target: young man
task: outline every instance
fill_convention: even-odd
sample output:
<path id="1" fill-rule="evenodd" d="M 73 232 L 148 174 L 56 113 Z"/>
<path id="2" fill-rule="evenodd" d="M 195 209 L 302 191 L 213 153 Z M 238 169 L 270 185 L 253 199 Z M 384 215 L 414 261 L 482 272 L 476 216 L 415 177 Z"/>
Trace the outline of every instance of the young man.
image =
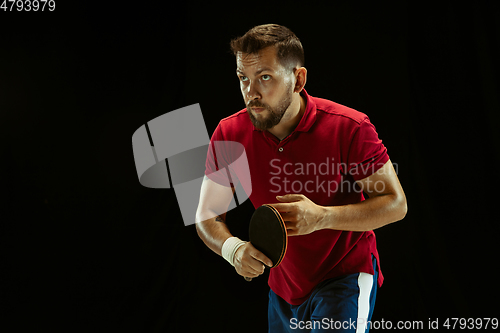
<path id="1" fill-rule="evenodd" d="M 287 252 L 281 264 L 269 272 L 269 332 L 287 332 L 302 329 L 315 332 L 331 329 L 354 332 L 364 332 L 372 315 L 377 286 L 381 286 L 383 279 L 380 268 L 375 236 L 372 230 L 402 219 L 406 213 L 407 208 L 405 195 L 385 148 L 366 115 L 334 102 L 310 96 L 304 89 L 307 77 L 302 46 L 298 38 L 286 27 L 270 24 L 254 27 L 243 36 L 230 42 L 238 64 L 236 70 L 246 108 L 220 121 L 210 140 L 239 142 L 245 148 L 251 177 L 252 191 L 249 197 L 256 208 L 265 203 L 274 206 L 285 220 L 288 236 Z M 265 265 L 271 266 L 272 262 L 249 243 L 233 237 L 225 224 L 225 212 L 232 198 L 232 191 L 227 190 L 230 185 L 216 177 L 217 165 L 225 157 L 208 153 L 205 178 L 202 186 L 196 224 L 199 235 L 206 245 L 233 265 L 237 273 L 245 277 L 255 278 L 264 272 Z M 370 197 L 365 200 L 363 191 Z"/>

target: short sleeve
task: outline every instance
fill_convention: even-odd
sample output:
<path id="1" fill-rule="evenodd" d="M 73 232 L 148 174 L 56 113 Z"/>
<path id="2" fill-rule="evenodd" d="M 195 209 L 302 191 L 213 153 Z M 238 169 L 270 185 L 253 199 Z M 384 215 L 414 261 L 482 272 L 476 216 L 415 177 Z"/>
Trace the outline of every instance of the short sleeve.
<path id="1" fill-rule="evenodd" d="M 205 175 L 214 182 L 227 187 L 236 187 L 241 181 L 242 185 L 246 186 L 250 179 L 247 159 L 243 145 L 237 142 L 230 141 L 226 141 L 223 134 L 220 122 L 213 134 L 208 148 L 205 166 Z"/>
<path id="2" fill-rule="evenodd" d="M 386 148 L 379 138 L 374 125 L 370 121 L 368 117 L 360 123 L 358 128 L 353 134 L 348 152 L 347 161 L 347 172 L 356 180 L 360 180 L 373 174 L 385 164 L 389 159 Z"/>
<path id="3" fill-rule="evenodd" d="M 220 163 L 225 164 L 222 156 L 216 152 L 214 142 L 220 142 L 224 141 L 219 123 L 212 136 L 208 148 L 206 161 L 205 166 L 205 174 L 208 178 L 217 183 L 224 186 L 229 187 L 231 186 L 231 183 L 224 168 L 220 168 L 219 165 Z"/>

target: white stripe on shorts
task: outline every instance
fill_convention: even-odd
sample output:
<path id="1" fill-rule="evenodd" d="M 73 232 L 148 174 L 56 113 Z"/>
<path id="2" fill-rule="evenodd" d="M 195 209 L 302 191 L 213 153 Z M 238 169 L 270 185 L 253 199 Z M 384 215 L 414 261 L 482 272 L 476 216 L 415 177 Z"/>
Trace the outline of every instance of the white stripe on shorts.
<path id="1" fill-rule="evenodd" d="M 374 276 L 370 274 L 364 273 L 359 273 L 358 282 L 359 290 L 358 305 L 357 326 L 356 333 L 363 333 L 367 327 L 367 321 L 370 308 L 370 296 L 373 284 L 373 280 Z"/>

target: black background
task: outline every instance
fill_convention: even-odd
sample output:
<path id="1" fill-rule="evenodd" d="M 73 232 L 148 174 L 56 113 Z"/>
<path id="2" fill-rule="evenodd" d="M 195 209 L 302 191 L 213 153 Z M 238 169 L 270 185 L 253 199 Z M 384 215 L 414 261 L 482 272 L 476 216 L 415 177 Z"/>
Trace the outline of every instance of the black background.
<path id="1" fill-rule="evenodd" d="M 385 282 L 379 292 L 372 320 L 420 320 L 426 328 L 432 319 L 498 317 L 498 232 L 497 199 L 500 134 L 498 129 L 500 106 L 498 95 L 500 30 L 499 7 L 487 2 L 436 4 L 431 6 L 402 4 L 320 4 L 293 0 L 283 4 L 194 2 L 153 4 L 149 2 L 58 2 L 54 12 L 0 12 L 0 97 L 1 289 L 0 328 L 10 331 L 125 332 L 266 332 L 268 287 L 265 276 L 246 283 L 226 262 L 206 248 L 196 234 L 194 225 L 184 227 L 173 190 L 148 189 L 139 184 L 130 141 L 135 130 L 155 117 L 192 103 L 200 103 L 209 135 L 220 120 L 244 107 L 236 76 L 234 56 L 229 52 L 228 41 L 258 24 L 277 23 L 289 27 L 303 42 L 308 72 L 307 91 L 314 96 L 330 99 L 368 114 L 398 168 L 399 177 L 407 196 L 409 210 L 405 220 L 376 230 Z M 253 208 L 248 201 L 228 214 L 234 234 L 243 237 Z"/>

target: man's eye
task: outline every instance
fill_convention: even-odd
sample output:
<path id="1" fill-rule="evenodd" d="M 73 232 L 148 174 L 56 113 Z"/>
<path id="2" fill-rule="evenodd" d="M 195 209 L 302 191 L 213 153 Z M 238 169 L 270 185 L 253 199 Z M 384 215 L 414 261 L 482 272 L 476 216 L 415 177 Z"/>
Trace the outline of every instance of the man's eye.
<path id="1" fill-rule="evenodd" d="M 248 78 L 245 76 L 240 76 L 240 81 L 244 81 L 242 82 L 248 81 Z"/>
<path id="2" fill-rule="evenodd" d="M 271 79 L 271 76 L 269 75 L 263 75 L 262 78 L 264 81 L 267 81 Z"/>

